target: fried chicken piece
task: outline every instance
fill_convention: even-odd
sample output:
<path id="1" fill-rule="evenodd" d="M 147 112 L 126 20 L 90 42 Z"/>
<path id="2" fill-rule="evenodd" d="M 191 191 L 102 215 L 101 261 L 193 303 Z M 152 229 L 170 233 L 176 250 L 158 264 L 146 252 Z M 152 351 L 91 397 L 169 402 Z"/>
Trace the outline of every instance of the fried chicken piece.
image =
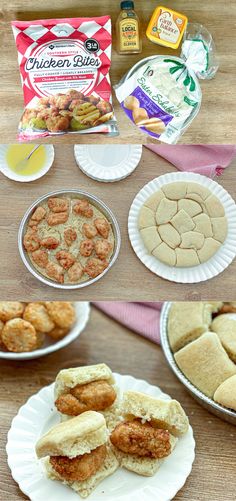
<path id="1" fill-rule="evenodd" d="M 59 224 L 63 224 L 67 221 L 69 216 L 68 212 L 59 212 L 57 213 L 49 213 L 47 217 L 47 222 L 49 226 L 54 226 Z"/>
<path id="2" fill-rule="evenodd" d="M 83 268 L 79 262 L 75 262 L 72 266 L 68 271 L 68 277 L 71 283 L 72 282 L 78 282 L 82 276 L 83 274 Z"/>
<path id="3" fill-rule="evenodd" d="M 70 121 L 68 116 L 63 116 L 57 115 L 59 116 L 52 116 L 46 119 L 46 123 L 47 129 L 51 132 L 57 132 L 64 131 L 68 129 L 70 124 Z"/>
<path id="4" fill-rule="evenodd" d="M 70 90 L 68 90 L 66 94 L 72 99 L 80 99 L 82 102 L 84 99 L 84 95 L 80 92 L 76 90 L 72 89 Z"/>
<path id="5" fill-rule="evenodd" d="M 23 315 L 24 309 L 25 307 L 23 303 L 19 302 L 9 301 L 10 302 L 5 301 L 1 301 L 3 302 L 0 302 L 0 319 L 2 322 L 6 322 L 11 319 L 20 317 Z"/>
<path id="6" fill-rule="evenodd" d="M 107 261 L 98 259 L 99 258 L 92 258 L 88 260 L 85 267 L 84 268 L 84 272 L 88 274 L 91 277 L 89 278 L 94 278 L 101 274 L 108 266 L 109 264 Z"/>
<path id="7" fill-rule="evenodd" d="M 45 268 L 48 262 L 48 255 L 47 251 L 41 249 L 35 250 L 37 251 L 32 252 L 31 257 L 35 264 L 42 268 Z"/>
<path id="8" fill-rule="evenodd" d="M 55 326 L 51 331 L 47 333 L 51 338 L 55 340 L 59 340 L 63 338 L 68 334 L 69 330 L 70 329 L 61 328 L 57 326 Z"/>
<path id="9" fill-rule="evenodd" d="M 103 380 L 99 380 L 87 384 L 81 385 L 79 384 L 70 390 L 70 393 L 60 395 L 56 401 L 55 404 L 59 412 L 72 416 L 76 416 L 86 411 L 92 410 L 97 411 L 102 411 L 106 409 L 112 405 L 116 399 L 116 393 L 114 389 L 108 382 Z"/>
<path id="10" fill-rule="evenodd" d="M 91 256 L 92 253 L 94 248 L 94 242 L 90 240 L 83 240 L 80 245 L 80 254 L 85 257 L 87 257 Z"/>
<path id="11" fill-rule="evenodd" d="M 69 105 L 71 101 L 71 97 L 66 94 L 58 94 L 54 96 L 53 97 L 53 104 L 61 110 L 66 109 L 68 109 Z"/>
<path id="12" fill-rule="evenodd" d="M 49 198 L 47 203 L 50 210 L 55 213 L 59 213 L 64 212 L 69 210 L 69 200 L 68 200 L 64 198 L 58 198 L 54 197 L 56 198 Z"/>
<path id="13" fill-rule="evenodd" d="M 54 302 L 45 302 L 45 305 L 50 316 L 55 324 L 60 327 L 69 329 L 72 326 L 76 319 L 76 316 L 75 309 L 72 303 L 68 302 L 56 301 L 52 301 Z"/>
<path id="14" fill-rule="evenodd" d="M 53 262 L 49 261 L 46 267 L 46 272 L 48 276 L 57 282 L 62 284 L 63 282 L 64 284 L 64 271 L 62 267 Z"/>
<path id="15" fill-rule="evenodd" d="M 32 252 L 38 250 L 40 246 L 40 240 L 36 232 L 30 231 L 29 232 L 28 229 L 23 238 L 23 244 L 25 248 L 28 252 Z"/>
<path id="16" fill-rule="evenodd" d="M 8 321 L 5 325 L 2 332 L 2 340 L 4 344 L 9 351 L 18 353 L 23 352 L 27 352 L 32 351 L 37 348 L 38 340 L 37 336 L 36 331 L 32 324 L 20 318 L 15 318 Z"/>
<path id="17" fill-rule="evenodd" d="M 54 329 L 55 325 L 48 313 L 46 308 L 44 305 L 37 303 L 28 303 L 28 304 L 25 308 L 24 314 L 23 315 L 23 319 L 29 322 L 34 326 L 35 330 L 40 332 L 43 333 L 47 333 Z"/>
<path id="18" fill-rule="evenodd" d="M 104 239 L 100 239 L 95 242 L 95 251 L 99 259 L 103 260 L 107 258 L 112 249 L 112 244 L 106 240 Z"/>
<path id="19" fill-rule="evenodd" d="M 96 108 L 97 106 L 97 108 L 103 115 L 108 113 L 112 111 L 112 105 L 107 101 L 102 100 L 97 104 Z"/>
<path id="20" fill-rule="evenodd" d="M 40 244 L 41 246 L 46 248 L 50 250 L 55 249 L 57 248 L 60 242 L 59 241 L 57 238 L 49 236 L 50 237 L 43 237 L 45 238 L 41 239 Z"/>
<path id="21" fill-rule="evenodd" d="M 67 228 L 64 232 L 64 239 L 69 248 L 75 240 L 77 239 L 77 234 L 76 230 L 71 227 L 69 228 Z"/>
<path id="22" fill-rule="evenodd" d="M 44 218 L 46 214 L 46 210 L 42 207 L 38 206 L 35 211 L 31 217 L 28 224 L 31 227 L 35 226 L 41 222 Z"/>
<path id="23" fill-rule="evenodd" d="M 110 439 L 113 445 L 117 447 L 120 450 L 126 453 L 135 454 L 141 457 L 146 457 L 160 459 L 168 456 L 171 452 L 170 435 L 168 431 L 162 429 L 154 428 L 151 424 L 147 422 L 143 424 L 139 419 L 118 424 L 112 433 Z"/>
<path id="24" fill-rule="evenodd" d="M 79 456 L 73 458 L 69 458 L 65 456 L 50 456 L 50 462 L 55 471 L 64 479 L 68 481 L 85 481 L 97 472 L 101 467 L 105 460 L 107 453 L 106 445 L 104 444 L 91 451 L 90 453 Z"/>
<path id="25" fill-rule="evenodd" d="M 86 238 L 90 239 L 94 238 L 97 234 L 97 230 L 93 224 L 85 223 L 84 222 L 82 229 L 82 231 Z"/>
<path id="26" fill-rule="evenodd" d="M 76 260 L 74 256 L 69 252 L 64 250 L 63 250 L 56 252 L 56 258 L 59 262 L 62 267 L 66 270 L 67 270 L 74 264 Z"/>
<path id="27" fill-rule="evenodd" d="M 93 95 L 88 96 L 86 97 L 86 101 L 87 101 L 96 106 L 99 103 L 100 99 L 100 98 Z"/>
<path id="28" fill-rule="evenodd" d="M 110 228 L 110 226 L 107 220 L 103 218 L 96 218 L 94 222 L 96 228 L 99 234 L 105 239 L 107 239 L 109 234 Z"/>
<path id="29" fill-rule="evenodd" d="M 84 102 L 83 99 L 80 99 L 76 98 L 78 99 L 73 99 L 70 104 L 69 106 L 69 110 L 71 110 L 73 112 L 76 107 L 81 105 Z"/>
<path id="30" fill-rule="evenodd" d="M 91 218 L 93 215 L 93 209 L 89 203 L 88 200 L 84 199 L 80 200 L 78 200 L 73 207 L 73 211 L 75 214 L 83 216 L 87 218 Z"/>
<path id="31" fill-rule="evenodd" d="M 27 124 L 32 118 L 36 118 L 37 114 L 37 110 L 28 108 L 29 109 L 25 109 L 24 113 L 21 118 L 22 125 L 23 124 Z"/>
<path id="32" fill-rule="evenodd" d="M 234 305 L 230 303 L 223 305 L 218 313 L 219 314 L 232 313 L 236 313 L 236 305 Z"/>

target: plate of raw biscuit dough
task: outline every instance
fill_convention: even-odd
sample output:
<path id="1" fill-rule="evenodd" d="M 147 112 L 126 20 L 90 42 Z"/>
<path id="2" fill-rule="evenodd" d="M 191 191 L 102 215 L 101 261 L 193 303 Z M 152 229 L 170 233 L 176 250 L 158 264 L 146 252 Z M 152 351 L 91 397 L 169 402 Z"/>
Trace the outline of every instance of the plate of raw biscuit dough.
<path id="1" fill-rule="evenodd" d="M 144 186 L 136 196 L 131 206 L 128 221 L 129 238 L 134 251 L 143 264 L 154 273 L 168 280 L 183 283 L 195 283 L 207 280 L 219 274 L 232 262 L 236 254 L 236 205 L 229 193 L 215 181 L 199 174 L 183 172 L 172 172 L 154 179 Z"/>
<path id="2" fill-rule="evenodd" d="M 40 501 L 45 498 L 49 501 L 75 500 L 88 497 L 92 500 L 149 501 L 156 499 L 163 501 L 170 501 L 182 487 L 191 471 L 195 455 L 195 443 L 192 430 L 187 417 L 180 403 L 165 394 L 157 387 L 132 377 L 112 373 L 111 369 L 103 363 L 93 366 L 81 367 L 61 370 L 57 376 L 55 383 L 43 388 L 29 399 L 20 409 L 13 421 L 8 436 L 7 450 L 8 462 L 13 477 L 23 492 L 33 501 Z"/>

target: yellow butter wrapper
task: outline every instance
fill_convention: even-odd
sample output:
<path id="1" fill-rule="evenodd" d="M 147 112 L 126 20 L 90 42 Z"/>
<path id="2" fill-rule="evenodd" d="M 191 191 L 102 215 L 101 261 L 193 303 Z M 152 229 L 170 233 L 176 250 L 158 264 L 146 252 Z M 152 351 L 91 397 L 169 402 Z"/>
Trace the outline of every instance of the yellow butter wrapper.
<path id="1" fill-rule="evenodd" d="M 158 6 L 154 11 L 150 21 L 147 28 L 146 33 L 147 37 L 154 43 L 175 49 L 179 47 L 182 38 L 187 25 L 188 19 L 185 15 L 168 8 L 162 6 Z"/>

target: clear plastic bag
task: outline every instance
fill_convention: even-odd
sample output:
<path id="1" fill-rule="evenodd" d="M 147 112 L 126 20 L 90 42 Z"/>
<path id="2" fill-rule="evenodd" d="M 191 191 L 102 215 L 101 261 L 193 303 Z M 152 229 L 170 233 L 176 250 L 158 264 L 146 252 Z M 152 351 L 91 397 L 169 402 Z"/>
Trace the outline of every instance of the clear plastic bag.
<path id="1" fill-rule="evenodd" d="M 206 66 L 200 69 L 195 71 L 193 66 L 191 66 L 194 71 L 196 75 L 199 79 L 210 79 L 214 78 L 219 67 L 219 64 L 216 52 L 215 44 L 212 37 L 210 33 L 203 25 L 195 23 L 188 23 L 187 28 L 184 35 L 181 54 L 181 58 L 183 58 L 186 62 L 186 53 L 185 49 L 186 45 L 185 42 L 199 42 L 201 43 L 206 55 Z M 187 58 L 187 64 L 189 64 L 189 60 Z"/>

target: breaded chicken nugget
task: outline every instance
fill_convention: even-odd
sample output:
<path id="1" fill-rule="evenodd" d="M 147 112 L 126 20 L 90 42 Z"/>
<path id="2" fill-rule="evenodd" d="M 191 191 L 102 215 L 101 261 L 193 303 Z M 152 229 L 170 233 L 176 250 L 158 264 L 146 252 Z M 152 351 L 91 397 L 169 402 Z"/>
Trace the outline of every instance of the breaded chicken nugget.
<path id="1" fill-rule="evenodd" d="M 53 262 L 49 261 L 46 267 L 46 272 L 49 277 L 58 282 L 62 284 L 63 282 L 64 284 L 64 271 L 62 267 Z"/>
<path id="2" fill-rule="evenodd" d="M 2 332 L 2 340 L 4 344 L 9 351 L 18 353 L 23 352 L 27 352 L 32 351 L 37 348 L 38 342 L 38 338 L 35 329 L 32 324 L 20 318 L 15 318 L 8 321 L 5 325 Z"/>
<path id="3" fill-rule="evenodd" d="M 110 226 L 107 220 L 103 218 L 96 218 L 94 222 L 96 228 L 99 234 L 105 239 L 107 239 L 109 234 L 110 228 Z"/>
<path id="4" fill-rule="evenodd" d="M 101 274 L 108 266 L 108 262 L 104 260 L 101 260 L 97 258 L 92 258 L 88 260 L 85 267 L 84 268 L 84 272 L 88 274 L 90 278 L 94 278 Z"/>
<path id="5" fill-rule="evenodd" d="M 75 309 L 72 303 L 68 302 L 64 302 L 56 301 L 54 302 L 45 302 L 45 305 L 50 316 L 53 321 L 56 325 L 57 326 L 62 328 L 69 329 L 75 321 L 76 318 Z"/>
<path id="6" fill-rule="evenodd" d="M 83 240 L 80 244 L 80 254 L 85 257 L 87 257 L 91 256 L 92 253 L 94 248 L 94 242 L 88 239 L 89 240 Z"/>
<path id="7" fill-rule="evenodd" d="M 45 268 L 48 262 L 48 255 L 47 251 L 41 249 L 35 250 L 37 251 L 32 252 L 31 257 L 32 259 L 39 267 L 44 268 Z"/>
<path id="8" fill-rule="evenodd" d="M 64 198 L 58 198 L 54 197 L 56 198 L 49 198 L 48 201 L 48 206 L 51 211 L 55 213 L 59 213 L 61 212 L 68 211 L 69 209 L 69 200 L 68 200 Z"/>
<path id="9" fill-rule="evenodd" d="M 68 220 L 69 214 L 68 212 L 59 212 L 55 213 L 49 213 L 47 217 L 47 222 L 49 226 L 53 226 L 65 223 Z"/>
<path id="10" fill-rule="evenodd" d="M 36 232 L 28 231 L 28 229 L 23 238 L 23 243 L 24 247 L 27 251 L 28 252 L 32 252 L 40 248 L 40 240 Z"/>
<path id="11" fill-rule="evenodd" d="M 25 306 L 22 302 L 15 302 L 11 301 L 7 302 L 8 301 L 2 301 L 4 302 L 0 302 L 0 321 L 5 322 L 14 318 L 21 317 L 23 314 Z"/>
<path id="12" fill-rule="evenodd" d="M 68 481 L 85 481 L 93 475 L 98 471 L 105 460 L 107 452 L 106 445 L 101 445 L 89 453 L 71 458 L 64 456 L 50 456 L 50 462 L 52 466 L 58 474 Z"/>
<path id="13" fill-rule="evenodd" d="M 74 264 L 76 260 L 74 256 L 69 252 L 65 250 L 61 250 L 56 253 L 56 258 L 61 266 L 66 270 L 67 270 Z"/>
<path id="14" fill-rule="evenodd" d="M 50 250 L 53 249 L 57 248 L 60 242 L 59 241 L 57 238 L 49 236 L 50 237 L 44 237 L 40 242 L 41 246 L 46 248 Z"/>
<path id="15" fill-rule="evenodd" d="M 116 393 L 112 385 L 110 385 L 107 381 L 103 380 L 95 381 L 85 384 L 79 384 L 70 390 L 70 393 L 60 395 L 56 401 L 55 404 L 59 412 L 72 416 L 76 416 L 82 413 L 90 410 L 97 411 L 102 411 L 106 409 L 112 405 L 116 399 Z"/>
<path id="16" fill-rule="evenodd" d="M 105 239 L 99 239 L 101 240 L 97 240 L 95 244 L 95 251 L 98 257 L 98 258 L 102 260 L 107 258 L 108 254 L 111 252 L 112 248 L 112 244 Z"/>
<path id="17" fill-rule="evenodd" d="M 55 326 L 55 325 L 53 321 L 49 315 L 47 310 L 45 306 L 36 302 L 37 303 L 28 303 L 28 304 L 25 309 L 23 316 L 24 320 L 28 321 L 29 322 L 34 326 L 35 330 L 40 332 L 43 333 L 47 333 L 53 330 Z"/>
<path id="18" fill-rule="evenodd" d="M 46 210 L 43 207 L 39 206 L 38 206 L 31 217 L 29 222 L 29 226 L 31 227 L 36 225 L 43 220 L 46 214 Z"/>
<path id="19" fill-rule="evenodd" d="M 67 245 L 70 246 L 76 240 L 77 236 L 76 230 L 70 227 L 64 231 L 64 239 Z"/>
<path id="20" fill-rule="evenodd" d="M 83 199 L 82 200 L 78 200 L 73 207 L 73 211 L 75 214 L 83 216 L 87 218 L 91 218 L 93 215 L 93 209 L 88 201 L 89 200 Z"/>
<path id="21" fill-rule="evenodd" d="M 94 238 L 97 234 L 97 230 L 93 224 L 85 223 L 84 222 L 82 229 L 84 235 L 89 239 Z"/>
<path id="22" fill-rule="evenodd" d="M 52 339 L 57 340 L 64 338 L 67 334 L 68 334 L 69 330 L 68 328 L 63 328 L 56 326 L 54 329 L 47 333 Z"/>
<path id="23" fill-rule="evenodd" d="M 83 268 L 79 262 L 75 262 L 72 266 L 68 271 L 68 277 L 71 282 L 75 282 L 79 281 L 83 274 Z"/>
<path id="24" fill-rule="evenodd" d="M 131 421 L 118 424 L 112 433 L 110 438 L 113 445 L 125 453 L 135 454 L 142 457 L 146 457 L 160 459 L 169 455 L 171 451 L 170 435 L 168 431 L 152 427 L 150 423 L 147 422 L 143 424 L 138 420 Z"/>

